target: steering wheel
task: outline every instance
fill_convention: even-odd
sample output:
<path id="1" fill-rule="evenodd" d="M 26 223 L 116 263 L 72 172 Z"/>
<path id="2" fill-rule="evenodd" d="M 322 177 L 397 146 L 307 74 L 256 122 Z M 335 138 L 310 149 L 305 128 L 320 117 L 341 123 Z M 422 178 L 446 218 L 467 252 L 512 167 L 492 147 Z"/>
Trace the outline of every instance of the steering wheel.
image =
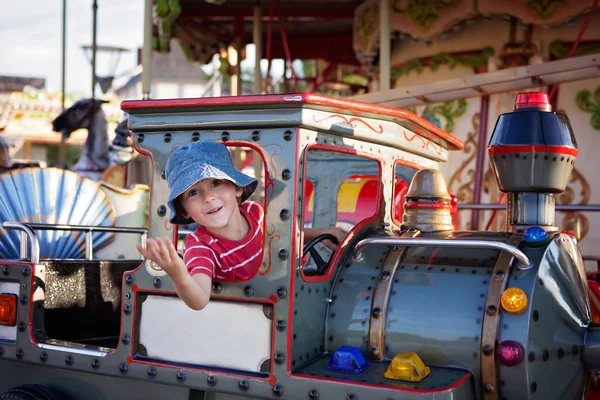
<path id="1" fill-rule="evenodd" d="M 317 267 L 315 271 L 310 271 L 312 273 L 308 273 L 309 271 L 305 271 L 305 274 L 310 275 L 322 275 L 326 271 L 330 264 L 331 259 L 325 261 L 314 247 L 316 244 L 326 240 L 331 240 L 333 243 L 338 244 L 338 240 L 333 234 L 329 233 L 324 233 L 315 237 L 306 244 L 303 249 L 303 259 L 309 252 L 312 257 Z"/>

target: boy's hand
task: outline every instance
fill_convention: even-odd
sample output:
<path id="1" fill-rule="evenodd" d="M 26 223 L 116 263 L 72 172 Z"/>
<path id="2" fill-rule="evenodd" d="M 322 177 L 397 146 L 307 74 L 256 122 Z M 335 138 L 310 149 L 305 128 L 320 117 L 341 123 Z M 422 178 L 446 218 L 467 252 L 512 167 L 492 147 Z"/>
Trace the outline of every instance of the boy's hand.
<path id="1" fill-rule="evenodd" d="M 326 229 L 323 230 L 322 233 L 327 233 L 332 234 L 337 238 L 338 244 L 333 243 L 332 241 L 328 240 L 323 241 L 322 243 L 335 252 L 346 236 L 347 234 L 348 233 L 341 228 L 337 227 L 336 228 Z"/>
<path id="2" fill-rule="evenodd" d="M 137 250 L 147 259 L 154 261 L 161 268 L 175 281 L 183 275 L 187 274 L 186 268 L 170 238 L 166 237 L 165 236 L 164 241 L 159 238 L 146 240 L 146 250 L 139 245 L 136 245 Z"/>

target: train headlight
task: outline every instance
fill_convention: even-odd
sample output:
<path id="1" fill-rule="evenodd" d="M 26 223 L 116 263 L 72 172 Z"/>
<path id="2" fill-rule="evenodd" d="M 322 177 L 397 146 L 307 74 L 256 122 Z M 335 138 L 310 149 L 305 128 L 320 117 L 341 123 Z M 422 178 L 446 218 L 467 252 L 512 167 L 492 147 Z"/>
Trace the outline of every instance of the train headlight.
<path id="1" fill-rule="evenodd" d="M 386 379 L 402 380 L 404 381 L 419 382 L 429 375 L 431 369 L 425 365 L 417 354 L 405 352 L 407 353 L 398 353 L 392 360 L 387 370 L 384 375 Z"/>
<path id="2" fill-rule="evenodd" d="M 516 314 L 523 312 L 526 308 L 528 304 L 527 296 L 523 290 L 518 288 L 508 288 L 502 293 L 501 300 L 501 304 L 504 309 L 508 312 Z"/>

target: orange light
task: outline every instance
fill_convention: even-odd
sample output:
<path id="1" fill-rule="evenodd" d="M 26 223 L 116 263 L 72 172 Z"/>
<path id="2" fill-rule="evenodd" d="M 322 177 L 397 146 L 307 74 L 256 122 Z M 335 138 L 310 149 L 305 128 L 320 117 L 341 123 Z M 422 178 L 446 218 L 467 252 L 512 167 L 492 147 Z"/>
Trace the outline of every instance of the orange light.
<path id="1" fill-rule="evenodd" d="M 0 325 L 11 326 L 15 326 L 16 322 L 17 296 L 14 294 L 8 294 L 0 294 Z"/>

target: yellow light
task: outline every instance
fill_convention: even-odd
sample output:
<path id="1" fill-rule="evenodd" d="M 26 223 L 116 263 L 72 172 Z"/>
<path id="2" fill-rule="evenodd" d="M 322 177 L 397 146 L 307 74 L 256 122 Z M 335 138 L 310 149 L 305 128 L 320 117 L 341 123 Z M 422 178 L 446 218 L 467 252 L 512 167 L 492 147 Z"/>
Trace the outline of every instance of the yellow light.
<path id="1" fill-rule="evenodd" d="M 523 290 L 518 288 L 510 288 L 505 290 L 502 294 L 501 299 L 501 304 L 504 309 L 509 312 L 518 314 L 524 311 L 528 305 L 528 301 L 527 296 Z"/>
<path id="2" fill-rule="evenodd" d="M 431 369 L 425 365 L 417 354 L 405 352 L 407 353 L 398 353 L 392 360 L 387 370 L 384 375 L 386 379 L 402 380 L 404 381 L 419 382 L 429 375 Z"/>

